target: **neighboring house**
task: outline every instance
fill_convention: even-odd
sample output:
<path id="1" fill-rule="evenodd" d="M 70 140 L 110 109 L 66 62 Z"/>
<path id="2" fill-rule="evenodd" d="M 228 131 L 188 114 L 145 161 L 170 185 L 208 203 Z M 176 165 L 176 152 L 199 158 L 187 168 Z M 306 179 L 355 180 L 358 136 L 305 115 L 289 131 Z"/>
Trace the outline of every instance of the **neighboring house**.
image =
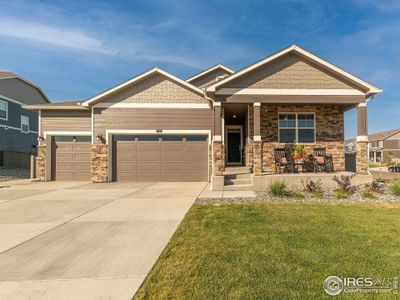
<path id="1" fill-rule="evenodd" d="M 80 103 L 76 102 L 57 104 L 29 105 L 30 109 L 41 112 L 40 122 L 39 173 L 40 180 L 91 180 L 95 182 L 122 181 L 212 181 L 213 188 L 220 189 L 226 165 L 243 165 L 253 174 L 253 181 L 274 170 L 274 147 L 296 143 L 305 144 L 307 153 L 312 153 L 313 147 L 325 147 L 328 154 L 333 156 L 335 171 L 344 170 L 344 131 L 343 112 L 352 108 L 357 107 L 358 138 L 356 143 L 357 159 L 357 172 L 366 174 L 368 161 L 367 152 L 367 125 L 366 100 L 381 90 L 304 50 L 294 45 L 261 60 L 235 73 L 220 64 L 184 81 L 157 68 L 148 71 Z"/>
<path id="2" fill-rule="evenodd" d="M 42 92 L 40 88 L 16 74 L 9 72 L 0 71 L 0 166 L 11 167 L 18 167 L 29 168 L 29 155 L 36 153 L 36 149 L 38 133 L 38 113 L 30 110 L 24 109 L 22 105 L 28 105 L 48 103 L 46 95 Z"/>
<path id="3" fill-rule="evenodd" d="M 391 130 L 368 135 L 369 143 L 369 158 L 370 162 L 379 163 L 377 162 L 382 162 L 386 154 L 391 154 L 395 160 L 400 161 L 400 128 Z"/>
<path id="4" fill-rule="evenodd" d="M 345 139 L 344 146 L 344 152 L 347 153 L 355 153 L 356 151 L 356 139 L 354 138 L 346 140 Z"/>

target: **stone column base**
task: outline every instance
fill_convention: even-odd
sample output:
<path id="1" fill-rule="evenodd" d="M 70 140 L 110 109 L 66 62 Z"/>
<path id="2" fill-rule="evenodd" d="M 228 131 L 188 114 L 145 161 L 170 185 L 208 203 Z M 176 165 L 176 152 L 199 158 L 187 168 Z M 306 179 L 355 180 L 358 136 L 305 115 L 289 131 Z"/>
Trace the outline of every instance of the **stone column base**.
<path id="1" fill-rule="evenodd" d="M 368 174 L 368 142 L 364 141 L 357 141 L 356 144 L 356 170 L 357 174 Z"/>
<path id="2" fill-rule="evenodd" d="M 91 163 L 91 180 L 93 183 L 108 182 L 108 146 L 104 144 L 94 144 L 93 146 L 92 144 Z"/>
<path id="3" fill-rule="evenodd" d="M 214 176 L 221 176 L 225 170 L 225 164 L 224 145 L 219 141 L 214 141 L 213 145 L 214 157 Z"/>
<path id="4" fill-rule="evenodd" d="M 36 178 L 40 181 L 46 181 L 46 171 L 45 167 L 46 153 L 46 146 L 44 145 L 38 145 L 37 148 L 36 168 Z"/>
<path id="5" fill-rule="evenodd" d="M 254 176 L 260 176 L 262 173 L 262 142 L 260 141 L 253 141 L 253 170 Z"/>

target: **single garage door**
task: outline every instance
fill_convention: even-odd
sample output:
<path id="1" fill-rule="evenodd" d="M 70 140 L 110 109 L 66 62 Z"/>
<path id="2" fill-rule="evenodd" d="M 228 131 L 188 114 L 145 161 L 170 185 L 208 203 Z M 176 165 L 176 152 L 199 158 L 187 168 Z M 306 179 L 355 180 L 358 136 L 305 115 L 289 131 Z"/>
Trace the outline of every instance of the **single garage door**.
<path id="1" fill-rule="evenodd" d="M 115 135 L 113 138 L 113 180 L 124 181 L 208 181 L 208 137 L 204 135 Z"/>
<path id="2" fill-rule="evenodd" d="M 60 181 L 90 181 L 91 177 L 90 175 L 91 163 L 91 136 L 57 136 L 53 138 L 52 154 L 52 179 Z"/>

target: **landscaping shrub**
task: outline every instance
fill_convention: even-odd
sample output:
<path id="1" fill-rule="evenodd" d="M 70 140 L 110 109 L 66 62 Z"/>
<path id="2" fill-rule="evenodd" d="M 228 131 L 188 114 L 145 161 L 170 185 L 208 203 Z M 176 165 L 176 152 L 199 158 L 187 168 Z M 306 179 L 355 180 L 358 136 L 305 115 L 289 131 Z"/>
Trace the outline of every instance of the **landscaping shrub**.
<path id="1" fill-rule="evenodd" d="M 314 181 L 310 178 L 308 178 L 305 180 L 300 181 L 302 182 L 304 192 L 309 193 L 318 198 L 322 198 L 323 196 L 323 185 L 320 179 L 316 180 L 318 181 Z"/>
<path id="2" fill-rule="evenodd" d="M 370 199 L 373 200 L 377 200 L 378 198 L 372 191 L 368 190 L 363 190 L 361 194 L 362 198 Z"/>
<path id="3" fill-rule="evenodd" d="M 380 193 L 380 194 L 384 193 L 384 183 L 381 182 L 377 180 L 374 180 L 370 183 L 368 183 L 364 185 L 365 190 L 369 191 L 373 193 Z"/>
<path id="4" fill-rule="evenodd" d="M 396 196 L 400 196 L 400 180 L 396 180 L 392 181 L 389 185 L 390 191 Z"/>
<path id="5" fill-rule="evenodd" d="M 295 192 L 291 194 L 290 197 L 294 199 L 300 200 L 305 199 L 305 195 L 303 193 L 299 192 Z"/>
<path id="6" fill-rule="evenodd" d="M 335 198 L 338 199 L 347 199 L 349 196 L 349 194 L 343 192 L 339 189 L 338 189 L 336 190 L 335 191 Z"/>
<path id="7" fill-rule="evenodd" d="M 290 195 L 289 190 L 288 192 L 286 183 L 279 181 L 273 183 L 269 186 L 269 190 L 268 188 L 270 194 L 275 197 L 286 197 Z"/>
<path id="8" fill-rule="evenodd" d="M 345 175 L 341 175 L 340 177 L 335 175 L 333 178 L 333 180 L 337 183 L 338 187 L 336 191 L 342 193 L 340 194 L 352 195 L 356 191 L 357 187 L 352 185 L 351 180 L 355 175 L 349 175 L 351 176 Z"/>

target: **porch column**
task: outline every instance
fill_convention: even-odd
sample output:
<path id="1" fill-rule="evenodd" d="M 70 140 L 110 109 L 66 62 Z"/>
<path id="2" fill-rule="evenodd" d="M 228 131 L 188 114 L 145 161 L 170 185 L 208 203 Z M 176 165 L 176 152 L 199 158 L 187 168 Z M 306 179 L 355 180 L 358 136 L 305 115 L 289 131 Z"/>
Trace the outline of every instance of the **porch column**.
<path id="1" fill-rule="evenodd" d="M 222 140 L 222 130 L 221 107 L 221 103 L 215 101 L 214 106 L 214 124 L 213 147 L 213 176 L 222 176 L 225 168 L 224 147 Z"/>
<path id="2" fill-rule="evenodd" d="M 253 170 L 254 176 L 260 176 L 262 173 L 262 150 L 261 131 L 260 126 L 261 112 L 260 114 L 261 108 L 261 103 L 256 101 L 253 105 L 254 119 L 254 127 L 253 148 Z"/>
<path id="3" fill-rule="evenodd" d="M 367 102 L 363 102 L 358 104 L 357 109 L 357 127 L 356 150 L 356 159 L 357 167 L 356 165 L 357 173 L 362 174 L 368 174 L 368 143 L 367 120 Z"/>

